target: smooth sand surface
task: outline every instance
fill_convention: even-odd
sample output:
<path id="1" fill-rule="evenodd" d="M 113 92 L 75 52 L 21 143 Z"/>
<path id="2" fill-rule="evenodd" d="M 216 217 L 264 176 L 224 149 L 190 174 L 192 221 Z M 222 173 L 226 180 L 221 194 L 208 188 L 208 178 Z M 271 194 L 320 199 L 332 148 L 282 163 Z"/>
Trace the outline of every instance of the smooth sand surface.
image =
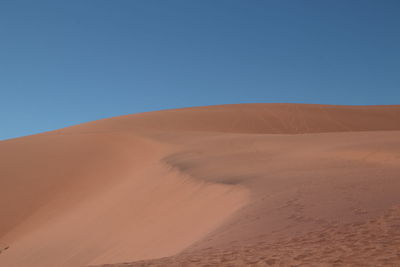
<path id="1" fill-rule="evenodd" d="M 400 266 L 400 106 L 335 106 L 292 104 L 241 104 L 169 110 L 130 115 L 96 121 L 41 134 L 0 142 L 0 266 L 14 267 L 115 266 L 300 266 Z"/>

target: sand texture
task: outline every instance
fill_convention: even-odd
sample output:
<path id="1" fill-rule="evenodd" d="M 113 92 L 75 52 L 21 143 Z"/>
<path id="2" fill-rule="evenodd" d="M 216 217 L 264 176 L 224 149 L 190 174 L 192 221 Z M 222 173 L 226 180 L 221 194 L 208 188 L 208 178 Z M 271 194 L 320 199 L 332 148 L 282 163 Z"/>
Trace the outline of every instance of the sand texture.
<path id="1" fill-rule="evenodd" d="M 294 104 L 239 104 L 169 110 L 122 116 L 78 125 L 54 131 L 0 142 L 0 267 L 151 266 L 400 266 L 400 106 L 337 106 Z"/>

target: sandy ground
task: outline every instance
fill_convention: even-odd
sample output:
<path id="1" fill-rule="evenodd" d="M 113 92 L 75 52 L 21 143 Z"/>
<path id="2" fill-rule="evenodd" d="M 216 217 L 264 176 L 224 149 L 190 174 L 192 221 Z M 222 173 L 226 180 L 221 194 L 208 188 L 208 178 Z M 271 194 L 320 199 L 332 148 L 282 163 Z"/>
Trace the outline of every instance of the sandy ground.
<path id="1" fill-rule="evenodd" d="M 171 110 L 130 115 L 87 123 L 51 132 L 0 142 L 0 266 L 14 267 L 113 266 L 290 266 L 400 266 L 400 106 L 335 106 L 288 104 L 242 104 Z"/>

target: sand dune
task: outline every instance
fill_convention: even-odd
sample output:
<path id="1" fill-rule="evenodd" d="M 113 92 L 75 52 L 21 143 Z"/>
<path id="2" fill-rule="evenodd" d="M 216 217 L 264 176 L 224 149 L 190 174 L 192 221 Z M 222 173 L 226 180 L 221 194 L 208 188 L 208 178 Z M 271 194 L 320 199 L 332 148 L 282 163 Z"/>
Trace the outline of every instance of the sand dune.
<path id="1" fill-rule="evenodd" d="M 41 134 L 0 142 L 0 266 L 116 266 L 234 266 L 253 265 L 356 266 L 400 265 L 400 106 L 335 106 L 292 104 L 242 104 L 169 110 L 130 115 L 96 121 Z"/>

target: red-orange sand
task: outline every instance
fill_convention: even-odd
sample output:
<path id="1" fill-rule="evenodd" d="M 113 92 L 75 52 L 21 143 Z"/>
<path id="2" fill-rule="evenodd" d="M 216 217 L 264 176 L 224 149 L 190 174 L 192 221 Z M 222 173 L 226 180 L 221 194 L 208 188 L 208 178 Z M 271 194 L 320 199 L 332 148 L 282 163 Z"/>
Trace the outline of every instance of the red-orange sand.
<path id="1" fill-rule="evenodd" d="M 336 106 L 293 104 L 241 104 L 169 110 L 124 116 L 87 123 L 55 131 L 0 142 L 0 267 L 126 266 L 378 266 L 400 266 L 400 106 Z"/>

